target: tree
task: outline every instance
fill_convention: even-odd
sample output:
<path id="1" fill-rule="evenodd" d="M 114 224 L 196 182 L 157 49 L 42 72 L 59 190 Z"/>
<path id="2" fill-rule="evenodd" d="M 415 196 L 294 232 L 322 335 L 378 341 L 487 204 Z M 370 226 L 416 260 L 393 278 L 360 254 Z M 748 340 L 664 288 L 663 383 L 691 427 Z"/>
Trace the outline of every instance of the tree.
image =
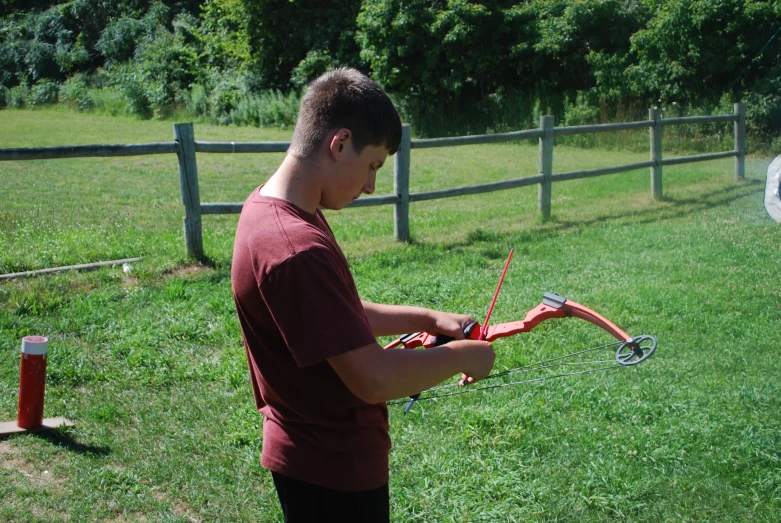
<path id="1" fill-rule="evenodd" d="M 415 114 L 435 112 L 442 121 L 446 107 L 451 114 L 462 106 L 485 101 L 501 87 L 533 85 L 533 79 L 524 74 L 531 71 L 525 66 L 532 51 L 527 39 L 533 32 L 531 19 L 526 11 L 510 2 L 490 1 L 479 3 L 462 0 L 439 1 L 411 0 L 369 0 L 364 3 L 358 18 L 358 41 L 361 47 L 361 56 L 368 64 L 374 77 L 388 90 L 401 96 Z"/>
<path id="2" fill-rule="evenodd" d="M 355 40 L 355 29 L 356 19 L 361 4 L 360 0 L 349 0 L 333 3 L 310 0 L 240 0 L 247 15 L 247 31 L 251 57 L 250 67 L 260 75 L 263 87 L 288 90 L 293 70 L 307 57 L 311 50 L 326 54 L 337 64 L 361 67 L 358 45 Z"/>
<path id="3" fill-rule="evenodd" d="M 631 50 L 638 62 L 627 68 L 628 83 L 638 95 L 658 97 L 665 101 L 717 100 L 725 91 L 736 93 L 743 88 L 749 88 L 778 64 L 778 53 L 768 54 L 757 63 L 752 61 L 755 54 L 781 24 L 781 14 L 774 2 L 743 0 L 671 0 L 648 2 L 654 15 L 646 26 L 631 37 Z M 742 71 L 746 71 L 739 84 L 737 80 Z"/>
<path id="4" fill-rule="evenodd" d="M 602 97 L 618 94 L 627 95 L 624 86 L 625 82 L 620 73 L 631 62 L 629 41 L 632 35 L 645 26 L 650 18 L 649 9 L 638 0 L 583 0 L 574 2 L 563 0 L 538 0 L 528 8 L 537 22 L 538 36 L 535 43 L 535 74 L 545 79 L 549 87 L 559 91 L 586 91 L 597 87 Z"/>

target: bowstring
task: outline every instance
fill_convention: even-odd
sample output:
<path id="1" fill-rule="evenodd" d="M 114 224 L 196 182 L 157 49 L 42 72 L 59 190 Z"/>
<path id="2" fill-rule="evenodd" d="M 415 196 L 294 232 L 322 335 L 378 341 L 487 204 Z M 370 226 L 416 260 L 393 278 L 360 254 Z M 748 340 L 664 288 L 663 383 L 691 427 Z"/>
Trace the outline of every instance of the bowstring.
<path id="1" fill-rule="evenodd" d="M 498 388 L 515 385 L 540 382 L 556 378 L 590 373 L 617 368 L 621 366 L 614 360 L 597 360 L 582 362 L 560 362 L 561 359 L 569 358 L 603 349 L 620 345 L 623 341 L 616 341 L 607 344 L 580 351 L 573 352 L 565 355 L 543 360 L 530 364 L 489 375 L 481 381 L 522 373 L 537 371 L 551 368 L 573 365 L 592 365 L 606 363 L 612 363 L 611 365 L 590 369 L 537 378 L 477 387 L 470 387 L 454 392 L 429 394 L 433 392 L 444 390 L 459 386 L 458 382 L 429 388 L 416 401 L 420 401 Z M 409 399 L 405 398 L 387 402 L 387 405 L 392 405 L 408 403 Z M 544 365 L 555 361 L 560 361 L 551 365 Z"/>
<path id="2" fill-rule="evenodd" d="M 446 393 L 422 396 L 416 400 L 421 401 L 439 398 L 480 391 L 515 385 L 530 383 L 541 382 L 550 379 L 581 374 L 593 373 L 598 371 L 615 369 L 621 366 L 616 364 L 603 367 L 558 375 L 506 383 L 475 388 L 470 388 L 458 391 Z M 407 403 L 411 400 L 404 399 L 402 400 L 394 400 L 386 404 L 393 405 Z"/>

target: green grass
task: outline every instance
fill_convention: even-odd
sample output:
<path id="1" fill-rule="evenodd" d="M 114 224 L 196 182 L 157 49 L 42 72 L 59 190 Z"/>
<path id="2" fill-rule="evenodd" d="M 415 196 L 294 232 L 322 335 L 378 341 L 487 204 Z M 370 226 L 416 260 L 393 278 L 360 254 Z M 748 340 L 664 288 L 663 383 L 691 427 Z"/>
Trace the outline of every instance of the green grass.
<path id="1" fill-rule="evenodd" d="M 774 521 L 781 520 L 781 385 L 776 362 L 781 312 L 779 284 L 781 228 L 767 217 L 762 206 L 767 158 L 748 158 L 746 181 L 735 183 L 731 159 L 664 168 L 664 201 L 651 201 L 648 170 L 553 185 L 553 221 L 540 223 L 536 214 L 536 187 L 412 204 L 411 245 L 394 243 L 391 207 L 352 209 L 327 215 L 349 259 L 362 297 L 374 301 L 415 304 L 468 313 L 482 321 L 510 246 L 517 250 L 491 322 L 519 320 L 549 289 L 593 308 L 632 334 L 654 334 L 660 341 L 656 356 L 638 367 L 421 402 L 405 417 L 400 406 L 391 406 L 391 501 L 394 521 Z M 185 260 L 176 158 L 161 156 L 0 163 L 0 273 L 143 255 L 128 275 L 120 267 L 0 282 L 0 421 L 15 419 L 21 336 L 41 333 L 51 338 L 45 415 L 69 417 L 77 425 L 41 436 L 21 435 L 0 439 L 0 521 L 280 521 L 271 476 L 259 466 L 262 420 L 254 410 L 240 333 L 231 298 L 229 267 L 236 216 L 204 216 L 204 243 L 213 268 L 191 264 Z M 171 123 L 38 111 L 0 111 L 0 147 L 167 141 L 174 135 Z M 412 151 L 412 191 L 419 191 L 534 174 L 537 164 L 537 147 L 526 143 Z M 546 322 L 532 332 L 496 342 L 498 369 L 611 341 L 603 331 L 575 318 Z M 282 155 L 198 155 L 202 201 L 240 201 L 273 172 Z M 642 161 L 648 154 L 561 147 L 554 149 L 554 170 L 562 171 Z M 289 132 L 195 125 L 198 140 L 286 140 Z M 379 172 L 378 194 L 392 191 L 392 165 Z"/>

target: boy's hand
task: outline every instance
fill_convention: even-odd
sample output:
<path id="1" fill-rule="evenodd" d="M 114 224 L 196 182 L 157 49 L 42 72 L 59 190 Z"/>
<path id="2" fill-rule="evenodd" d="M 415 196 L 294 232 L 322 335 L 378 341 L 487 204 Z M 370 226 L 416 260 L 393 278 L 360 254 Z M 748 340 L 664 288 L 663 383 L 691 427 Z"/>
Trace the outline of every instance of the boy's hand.
<path id="1" fill-rule="evenodd" d="M 467 315 L 448 313 L 433 310 L 435 324 L 434 331 L 439 334 L 449 336 L 457 341 L 449 341 L 447 344 L 464 352 L 465 364 L 463 368 L 462 380 L 458 383 L 462 386 L 474 383 L 488 376 L 492 370 L 495 359 L 495 353 L 491 343 L 482 341 L 466 340 L 464 332 L 468 326 L 475 323 L 474 319 Z"/>
<path id="2" fill-rule="evenodd" d="M 451 341 L 447 344 L 462 353 L 463 363 L 462 362 L 463 373 L 461 385 L 466 385 L 474 383 L 488 376 L 492 370 L 495 359 L 495 352 L 490 342 L 470 340 Z"/>
<path id="3" fill-rule="evenodd" d="M 426 330 L 431 334 L 440 334 L 448 336 L 456 340 L 461 340 L 465 339 L 464 330 L 475 320 L 468 315 L 458 314 L 432 310 L 430 313 L 432 324 L 431 330 Z"/>

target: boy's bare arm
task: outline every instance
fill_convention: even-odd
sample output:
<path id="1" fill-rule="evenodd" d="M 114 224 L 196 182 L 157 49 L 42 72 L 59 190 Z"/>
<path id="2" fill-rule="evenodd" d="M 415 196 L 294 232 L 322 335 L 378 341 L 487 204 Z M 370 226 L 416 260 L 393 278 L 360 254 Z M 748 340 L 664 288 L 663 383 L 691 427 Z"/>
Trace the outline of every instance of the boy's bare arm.
<path id="1" fill-rule="evenodd" d="M 437 311 L 420 307 L 378 304 L 362 300 L 363 307 L 375 337 L 404 334 L 415 332 L 424 332 L 445 334 L 456 339 L 464 339 L 463 329 L 474 320 L 469 315 L 456 314 Z"/>
<path id="2" fill-rule="evenodd" d="M 483 341 L 462 340 L 450 342 L 444 345 L 424 350 L 394 349 L 384 350 L 376 343 L 327 359 L 329 363 L 351 392 L 367 403 L 378 403 L 415 394 L 431 387 L 452 376 L 461 372 L 470 377 L 467 383 L 472 383 L 486 377 L 490 372 L 493 366 L 495 355 L 492 345 Z"/>

